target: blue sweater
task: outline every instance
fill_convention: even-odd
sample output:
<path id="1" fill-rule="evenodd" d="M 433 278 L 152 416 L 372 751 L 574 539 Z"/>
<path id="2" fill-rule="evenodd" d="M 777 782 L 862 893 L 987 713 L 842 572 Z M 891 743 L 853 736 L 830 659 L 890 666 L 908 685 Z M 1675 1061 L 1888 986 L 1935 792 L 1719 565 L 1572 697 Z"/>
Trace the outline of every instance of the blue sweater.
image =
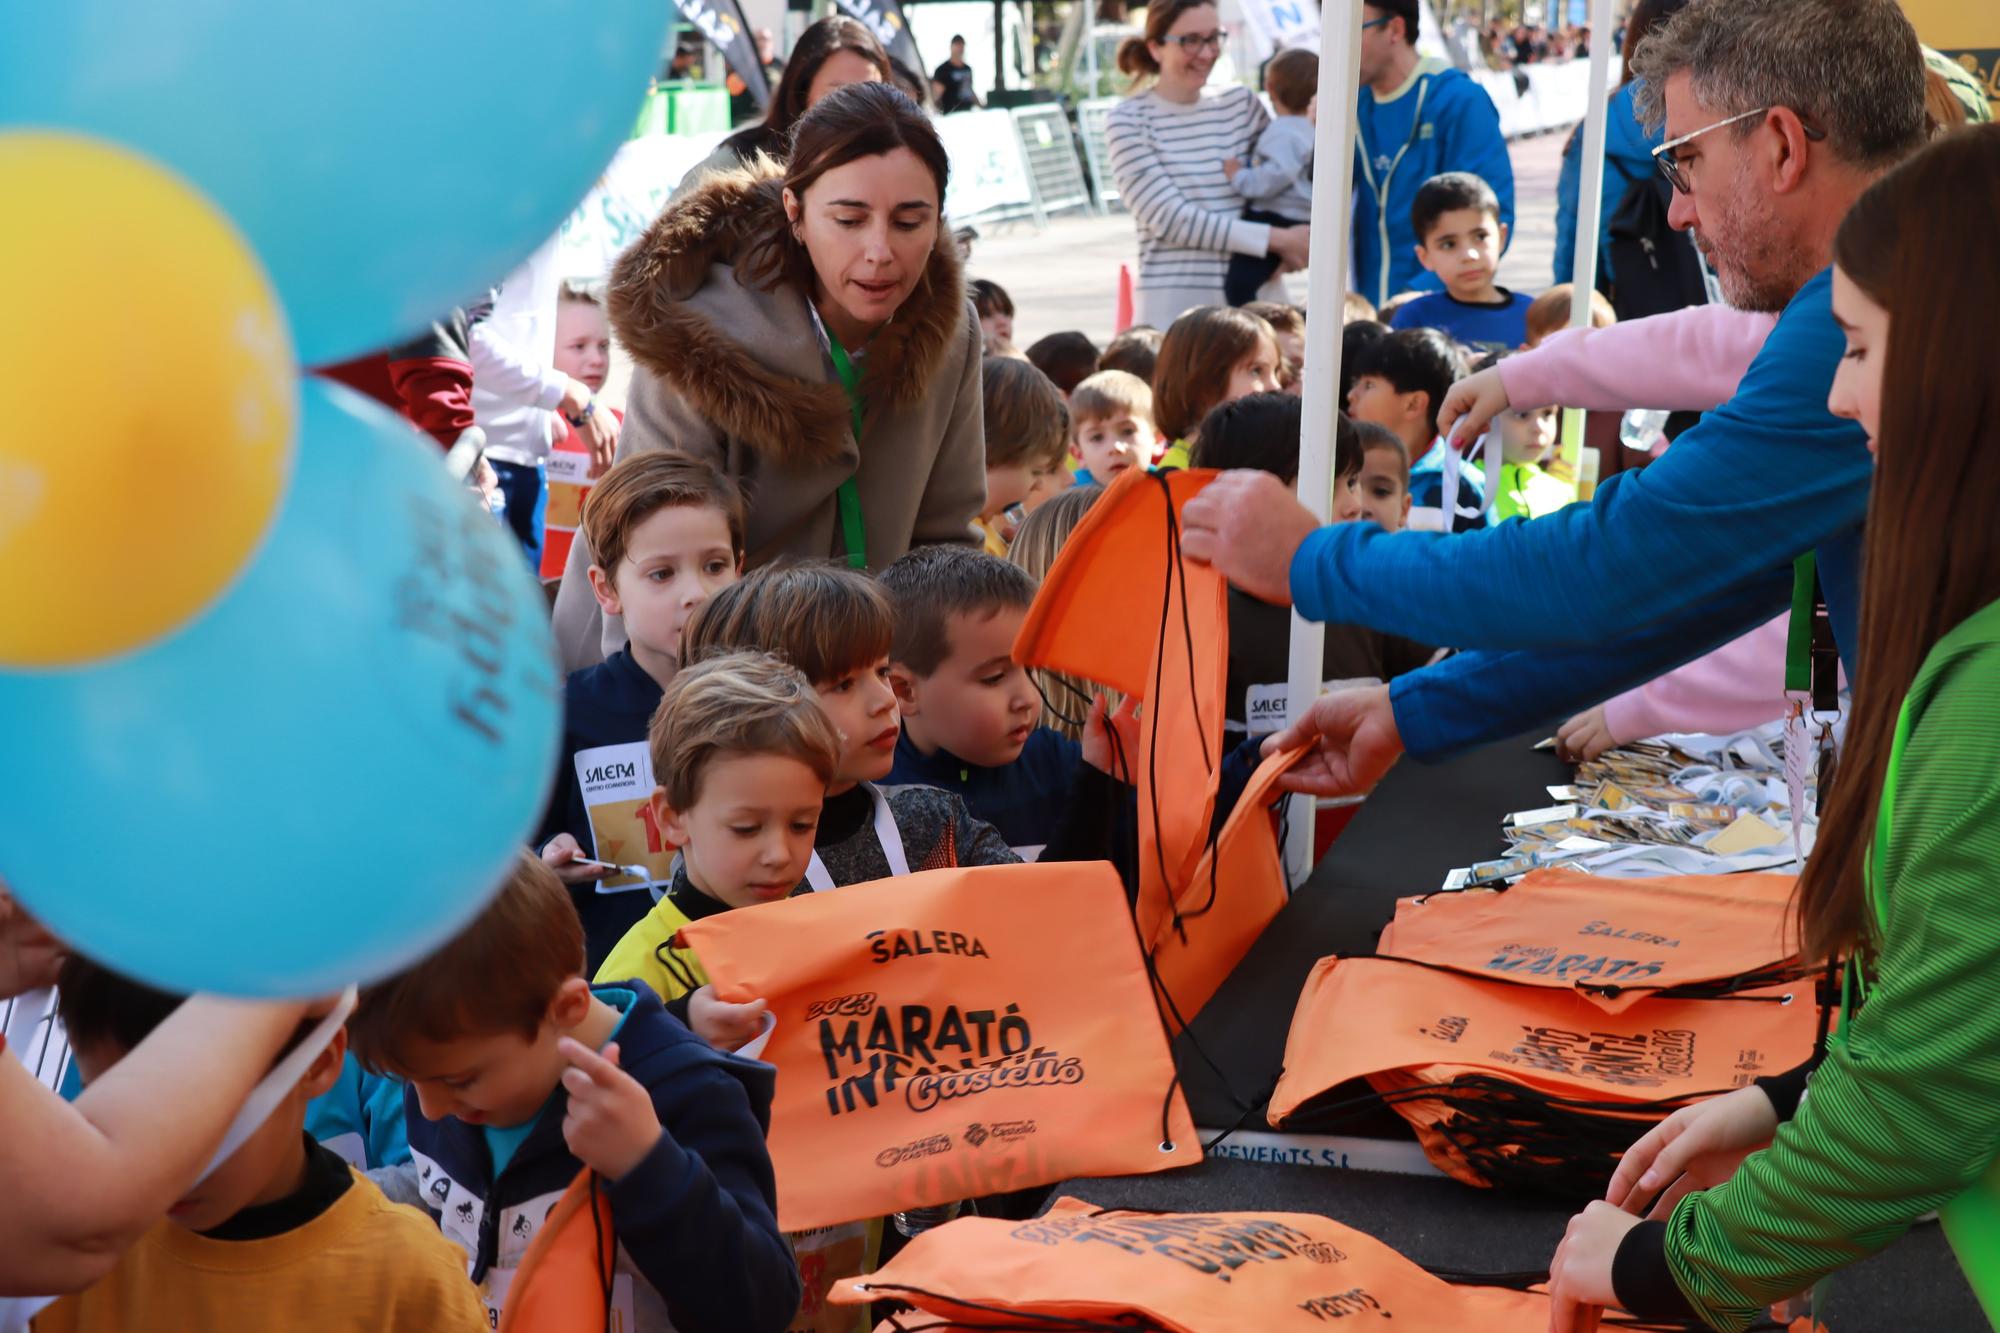
<path id="1" fill-rule="evenodd" d="M 1599 279 L 1610 276 L 1608 223 L 1632 184 L 1651 176 L 1657 170 L 1650 153 L 1663 139 L 1659 134 L 1648 134 L 1637 118 L 1633 105 L 1634 84 L 1627 84 L 1616 90 L 1609 101 L 1606 125 L 1606 159 L 1602 182 L 1599 240 Z M 1577 217 L 1581 186 L 1581 131 L 1579 127 L 1565 147 L 1558 182 L 1556 236 L 1553 273 L 1556 284 L 1572 281 Z"/>
<path id="2" fill-rule="evenodd" d="M 1527 313 L 1535 298 L 1502 287 L 1502 299 L 1496 303 L 1471 303 L 1460 300 L 1444 290 L 1415 298 L 1396 311 L 1391 322 L 1392 329 L 1435 328 L 1458 342 L 1481 352 L 1512 351 L 1527 342 Z"/>
<path id="3" fill-rule="evenodd" d="M 1379 103 L 1371 88 L 1361 88 L 1358 106 L 1353 234 L 1356 289 L 1378 306 L 1404 290 L 1438 290 L 1442 285 L 1419 265 L 1410 210 L 1419 187 L 1431 177 L 1448 171 L 1468 171 L 1483 178 L 1499 198 L 1501 221 L 1512 229 L 1515 211 L 1513 171 L 1495 105 L 1483 89 L 1466 75 L 1435 58 L 1425 58 L 1405 92 Z"/>
<path id="4" fill-rule="evenodd" d="M 777 1333 L 787 1327 L 800 1301 L 801 1285 L 789 1245 L 776 1225 L 774 1172 L 765 1142 L 775 1071 L 771 1066 L 717 1051 L 667 1012 L 644 983 L 630 981 L 593 991 L 613 1004 L 630 999 L 617 1035 L 620 1065 L 648 1090 L 664 1132 L 650 1154 L 623 1178 L 605 1183 L 624 1272 L 627 1264 L 657 1293 L 678 1333 Z M 447 1236 L 468 1250 L 474 1282 L 484 1283 L 490 1269 L 515 1267 L 549 1210 L 581 1168 L 562 1135 L 567 1095 L 560 1082 L 497 1179 L 486 1129 L 452 1118 L 424 1119 L 413 1087 L 404 1099 L 408 1141 L 424 1202 Z M 641 1303 L 640 1330 L 659 1326 L 645 1319 Z"/>
<path id="5" fill-rule="evenodd" d="M 1670 670 L 1789 608 L 1792 558 L 1815 548 L 1836 638 L 1851 677 L 1858 622 L 1860 536 L 1870 488 L 1871 460 L 1861 427 L 1830 415 L 1825 399 L 1845 345 L 1830 313 L 1830 270 L 1822 270 L 1793 298 L 1731 400 L 1710 412 L 1647 469 L 1617 474 L 1600 486 L 1592 503 L 1449 537 L 1353 523 L 1325 526 L 1301 544 L 1289 579 L 1296 608 L 1311 620 L 1361 624 L 1424 641 L 1478 648 L 1398 678 L 1391 686 L 1396 722 L 1409 754 L 1431 759 L 1546 723 Z"/>
<path id="6" fill-rule="evenodd" d="M 1046 847 L 1054 841 L 1082 763 L 1081 746 L 1047 727 L 1037 727 L 1030 735 L 1020 756 L 1011 764 L 995 767 L 973 766 L 941 748 L 927 757 L 910 741 L 907 730 L 899 737 L 893 767 L 884 785 L 922 785 L 936 787 L 959 796 L 973 817 L 993 826 L 1013 849 Z"/>

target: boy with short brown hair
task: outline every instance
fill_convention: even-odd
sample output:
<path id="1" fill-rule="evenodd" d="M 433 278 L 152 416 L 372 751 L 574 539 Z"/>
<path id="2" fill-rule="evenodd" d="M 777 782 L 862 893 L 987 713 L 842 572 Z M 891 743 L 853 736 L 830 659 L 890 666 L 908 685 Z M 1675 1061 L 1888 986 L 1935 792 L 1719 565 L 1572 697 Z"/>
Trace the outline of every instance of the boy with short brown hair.
<path id="1" fill-rule="evenodd" d="M 1071 438 L 1069 453 L 1075 465 L 1074 485 L 1108 484 L 1129 468 L 1150 466 L 1159 444 L 1150 385 L 1136 376 L 1121 370 L 1101 371 L 1078 384 L 1070 402 Z"/>
<path id="2" fill-rule="evenodd" d="M 1063 464 L 1068 438 L 1068 409 L 1062 394 L 1048 376 L 1031 363 L 1011 357 L 989 356 L 981 364 L 988 498 L 976 522 L 988 554 L 1004 556 L 1013 531 L 1006 512 L 1018 505 L 1030 509 L 1069 483 L 1068 473 Z"/>
<path id="3" fill-rule="evenodd" d="M 583 1166 L 595 1172 L 610 1204 L 617 1255 L 609 1302 L 624 1327 L 642 1333 L 765 1333 L 786 1329 L 800 1298 L 799 1276 L 775 1218 L 775 1184 L 765 1140 L 774 1071 L 718 1051 L 665 1012 L 655 994 L 638 982 L 593 988 L 585 981 L 583 931 L 561 882 L 539 861 L 523 855 L 491 904 L 453 941 L 408 971 L 365 990 L 348 1030 L 362 1064 L 406 1079 L 405 1107 L 415 1184 L 446 1236 L 462 1247 L 492 1318 L 498 1320 L 514 1272 L 554 1204 Z"/>

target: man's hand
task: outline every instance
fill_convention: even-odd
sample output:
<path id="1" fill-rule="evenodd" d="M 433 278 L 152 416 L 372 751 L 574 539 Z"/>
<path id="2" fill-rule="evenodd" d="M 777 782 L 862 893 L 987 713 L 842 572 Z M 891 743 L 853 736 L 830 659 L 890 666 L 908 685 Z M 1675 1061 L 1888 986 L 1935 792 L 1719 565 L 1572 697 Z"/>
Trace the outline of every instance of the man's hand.
<path id="1" fill-rule="evenodd" d="M 1233 181 L 1243 168 L 1243 162 L 1234 156 L 1223 160 L 1222 167 L 1223 172 L 1228 179 Z"/>
<path id="2" fill-rule="evenodd" d="M 615 1182 L 631 1172 L 651 1152 L 663 1132 L 647 1090 L 618 1066 L 618 1044 L 608 1044 L 600 1055 L 568 1036 L 560 1039 L 557 1048 L 570 1065 L 560 1079 L 569 1096 L 562 1129 L 572 1154 L 606 1179 Z"/>
<path id="3" fill-rule="evenodd" d="M 768 1005 L 762 998 L 743 1003 L 723 1002 L 716 996 L 712 985 L 704 985 L 690 994 L 689 1001 L 689 1027 L 718 1050 L 734 1051 L 757 1036 L 761 1030 Z"/>
<path id="4" fill-rule="evenodd" d="M 1129 767 L 1139 754 L 1140 734 L 1136 701 L 1128 697 L 1120 702 L 1115 710 L 1108 710 L 1103 696 L 1093 696 L 1081 737 L 1082 758 L 1085 762 L 1119 781 L 1129 783 L 1134 780 Z M 1118 742 L 1115 746 L 1110 737 L 1114 731 Z"/>
<path id="5" fill-rule="evenodd" d="M 1640 1219 L 1601 1201 L 1595 1201 L 1571 1220 L 1550 1267 L 1550 1333 L 1595 1333 L 1600 1308 L 1619 1305 L 1611 1280 L 1613 1262 L 1621 1240 Z"/>
<path id="6" fill-rule="evenodd" d="M 569 833 L 558 833 L 541 849 L 540 858 L 544 865 L 550 868 L 563 883 L 572 885 L 590 883 L 604 876 L 605 872 L 597 866 L 576 864 L 583 852 L 577 840 Z"/>
<path id="7" fill-rule="evenodd" d="M 1290 487 L 1274 476 L 1258 469 L 1223 472 L 1185 505 L 1181 521 L 1183 550 L 1190 557 L 1210 564 L 1231 583 L 1261 600 L 1285 606 L 1291 603 L 1289 576 L 1293 557 L 1304 540 L 1320 526 L 1317 519 L 1297 501 Z"/>
<path id="8" fill-rule="evenodd" d="M 1318 796 L 1365 795 L 1404 752 L 1391 705 L 1388 685 L 1336 689 L 1319 697 L 1301 720 L 1263 742 L 1264 756 L 1311 742 L 1312 748 L 1277 782 L 1282 789 Z"/>
<path id="9" fill-rule="evenodd" d="M 1510 408 L 1510 402 L 1498 369 L 1490 368 L 1454 382 L 1439 408 L 1436 421 L 1439 434 L 1449 446 L 1466 450 L 1485 433 L 1494 417 Z"/>

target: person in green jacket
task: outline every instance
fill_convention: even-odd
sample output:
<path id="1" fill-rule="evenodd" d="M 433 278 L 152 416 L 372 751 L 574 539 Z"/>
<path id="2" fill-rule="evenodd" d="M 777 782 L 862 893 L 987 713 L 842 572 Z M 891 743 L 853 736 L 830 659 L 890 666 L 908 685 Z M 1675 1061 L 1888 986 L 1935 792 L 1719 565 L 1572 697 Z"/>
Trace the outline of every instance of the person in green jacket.
<path id="1" fill-rule="evenodd" d="M 2000 927 L 1993 909 L 2000 830 L 2000 560 L 1992 519 L 2000 509 L 2000 381 L 1987 322 L 2000 294 L 2000 268 L 1963 256 L 1964 217 L 2000 215 L 2000 125 L 1951 131 L 1873 185 L 1848 212 L 1836 237 L 1833 312 L 1848 341 L 1828 407 L 1863 424 L 1877 462 L 1867 533 L 1859 674 L 1844 755 L 1796 901 L 1806 955 L 1849 959 L 1844 1016 L 1801 1100 L 1806 1075 L 1743 1089 L 1677 1112 L 1629 1149 L 1603 1201 L 1574 1217 L 1551 1266 L 1552 1331 L 1593 1328 L 1590 1307 L 1619 1306 L 1645 1318 L 1694 1317 L 1717 1329 L 1743 1330 L 1772 1304 L 1881 1249 L 1934 1209 L 1990 1321 L 2000 1319 Z"/>

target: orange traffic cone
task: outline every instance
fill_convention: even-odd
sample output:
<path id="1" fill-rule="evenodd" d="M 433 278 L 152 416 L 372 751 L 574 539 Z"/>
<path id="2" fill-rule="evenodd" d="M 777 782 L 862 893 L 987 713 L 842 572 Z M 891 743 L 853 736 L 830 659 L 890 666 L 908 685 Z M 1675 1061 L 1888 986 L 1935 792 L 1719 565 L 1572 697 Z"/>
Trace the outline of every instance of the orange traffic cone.
<path id="1" fill-rule="evenodd" d="M 1132 276 L 1128 265 L 1120 264 L 1118 286 L 1114 326 L 1114 335 L 1126 332 L 1134 324 L 1134 293 Z"/>

